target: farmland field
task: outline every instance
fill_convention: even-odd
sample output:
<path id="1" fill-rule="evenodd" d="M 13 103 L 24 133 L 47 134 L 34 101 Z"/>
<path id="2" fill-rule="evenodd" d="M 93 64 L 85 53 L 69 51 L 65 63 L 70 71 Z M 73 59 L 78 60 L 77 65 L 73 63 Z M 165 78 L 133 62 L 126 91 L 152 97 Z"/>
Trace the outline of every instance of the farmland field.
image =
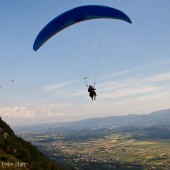
<path id="1" fill-rule="evenodd" d="M 34 134 L 23 134 L 25 138 L 33 143 L 49 157 L 53 160 L 64 165 L 66 168 L 71 166 L 73 170 L 74 169 L 82 169 L 80 170 L 89 169 L 119 169 L 134 169 L 138 170 L 142 169 L 144 170 L 153 169 L 166 170 L 170 169 L 170 139 L 167 137 L 166 139 L 150 138 L 148 136 L 148 132 L 147 130 L 140 132 L 140 138 L 138 135 L 139 131 L 132 132 L 125 130 L 119 130 L 101 129 L 99 130 L 95 130 L 77 131 L 58 133 L 46 134 L 48 133 Z M 159 130 L 157 136 L 159 138 Z"/>

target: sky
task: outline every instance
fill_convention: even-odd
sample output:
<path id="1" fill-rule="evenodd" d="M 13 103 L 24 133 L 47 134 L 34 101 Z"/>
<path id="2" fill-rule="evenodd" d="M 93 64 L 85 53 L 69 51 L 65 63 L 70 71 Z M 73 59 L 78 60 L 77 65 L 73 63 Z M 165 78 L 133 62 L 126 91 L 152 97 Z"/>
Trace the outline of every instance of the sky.
<path id="1" fill-rule="evenodd" d="M 13 1 L 7 0 L 1 0 L 0 5 L 0 50 L 0 115 L 8 124 L 13 125 L 39 123 L 48 123 L 68 121 L 73 121 L 97 117 L 104 117 L 114 115 L 141 114 L 148 114 L 154 111 L 170 108 L 170 36 L 170 17 L 169 12 L 170 0 L 162 0 L 147 0 L 139 1 L 133 0 L 129 1 L 117 0 L 92 0 L 88 1 L 82 0 L 76 0 L 72 1 L 66 0 L 51 0 L 47 1 L 37 0 L 17 0 Z M 113 7 L 122 11 L 128 15 L 132 20 L 132 24 L 118 20 L 102 19 L 92 20 L 76 24 L 62 31 L 50 39 L 36 52 L 33 49 L 33 44 L 36 37 L 43 27 L 54 18 L 64 12 L 73 8 L 85 5 L 103 5 Z M 92 102 L 88 94 L 86 84 L 95 84 L 97 95 L 97 100 Z M 85 82 L 84 77 L 88 77 Z"/>

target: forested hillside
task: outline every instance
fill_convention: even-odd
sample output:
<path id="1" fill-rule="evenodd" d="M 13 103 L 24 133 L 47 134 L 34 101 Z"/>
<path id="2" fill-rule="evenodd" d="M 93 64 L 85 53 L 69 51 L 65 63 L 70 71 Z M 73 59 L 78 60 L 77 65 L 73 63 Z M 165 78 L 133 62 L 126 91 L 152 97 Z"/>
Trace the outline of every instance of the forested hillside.
<path id="1" fill-rule="evenodd" d="M 34 170 L 43 170 L 41 169 L 47 170 L 45 169 L 52 170 L 59 170 L 64 169 L 54 163 L 46 157 L 44 155 L 28 142 L 24 141 L 23 139 L 16 136 L 11 128 L 0 118 L 0 169 L 3 168 L 11 170 L 15 170 L 15 169 L 19 170 L 22 169 L 29 170 L 27 169 Z"/>

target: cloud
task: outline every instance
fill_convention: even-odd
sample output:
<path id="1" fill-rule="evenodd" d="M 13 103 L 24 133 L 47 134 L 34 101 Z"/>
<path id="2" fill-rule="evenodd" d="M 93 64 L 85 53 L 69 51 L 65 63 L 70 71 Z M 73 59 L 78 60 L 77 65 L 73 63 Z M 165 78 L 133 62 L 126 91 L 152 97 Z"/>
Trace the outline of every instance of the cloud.
<path id="1" fill-rule="evenodd" d="M 78 83 L 76 85 L 76 81 L 71 81 L 69 82 L 62 82 L 54 84 L 50 84 L 44 87 L 42 87 L 42 91 L 50 95 L 51 96 L 58 98 L 62 98 L 77 97 L 83 96 L 87 95 L 87 91 L 83 89 L 80 89 L 80 87 Z M 82 85 L 81 86 L 82 88 Z M 61 106 L 61 103 L 60 104 Z"/>
<path id="2" fill-rule="evenodd" d="M 161 90 L 161 88 L 147 85 L 140 85 L 142 86 L 132 87 L 128 87 L 121 89 L 118 90 L 118 89 L 114 91 L 113 89 L 113 91 L 109 91 L 102 93 L 101 92 L 102 97 L 106 99 L 106 98 L 109 99 L 115 100 L 123 98 L 132 97 L 137 97 L 137 96 L 149 94 L 157 91 Z"/>
<path id="3" fill-rule="evenodd" d="M 143 83 L 141 82 L 152 83 L 158 82 L 169 81 L 170 79 L 170 72 L 162 72 L 164 73 L 159 73 L 151 76 L 143 79 L 144 80 L 139 81 L 139 82 Z"/>
<path id="4" fill-rule="evenodd" d="M 70 82 L 64 82 L 48 85 L 42 88 L 46 95 L 48 95 L 44 103 L 39 103 L 36 107 L 34 104 L 34 110 L 36 111 L 38 120 L 47 121 L 63 121 L 76 120 L 90 117 L 114 115 L 118 114 L 139 113 L 149 112 L 153 110 L 161 109 L 169 107 L 170 87 L 170 74 L 169 69 L 161 69 L 158 67 L 163 67 L 170 64 L 170 60 L 162 60 L 156 62 L 140 66 L 119 72 L 114 74 L 121 75 L 116 78 L 111 76 L 105 80 L 101 78 L 96 86 L 97 90 L 97 100 L 94 102 L 92 102 L 89 96 L 86 88 L 74 81 Z"/>
<path id="5" fill-rule="evenodd" d="M 16 106 L 14 107 L 0 107 L 0 116 L 5 117 L 14 118 L 18 118 L 16 117 L 21 118 L 35 118 L 36 116 L 35 112 L 30 110 L 23 106 Z"/>
<path id="6" fill-rule="evenodd" d="M 121 77 L 121 76 L 123 77 L 128 75 L 129 74 L 136 74 L 136 72 L 139 73 L 141 71 L 151 70 L 156 69 L 160 67 L 162 67 L 160 68 L 164 67 L 168 66 L 169 68 L 170 63 L 170 59 L 168 58 L 164 58 L 166 59 L 159 60 L 152 63 L 148 63 L 148 64 L 141 65 L 128 69 L 113 73 L 114 74 L 109 74 L 99 77 L 99 79 L 106 79 L 110 78 Z"/>
<path id="7" fill-rule="evenodd" d="M 49 104 L 45 104 L 41 106 L 41 109 L 50 109 L 63 108 L 70 107 L 73 105 L 70 103 L 51 103 Z"/>
<path id="8" fill-rule="evenodd" d="M 103 99 L 106 103 L 108 100 L 119 100 L 124 98 L 128 99 L 132 98 L 136 98 L 140 96 L 144 96 L 147 97 L 147 95 L 153 95 L 160 92 L 166 91 L 168 87 L 170 84 L 170 72 L 165 72 L 161 73 L 152 73 L 152 75 L 147 75 L 140 77 L 137 76 L 132 74 L 130 78 L 128 80 L 127 76 L 124 80 L 123 77 L 121 80 L 109 79 L 109 81 L 103 83 L 99 83 L 97 86 L 97 100 L 103 101 Z M 88 94 L 87 89 L 74 88 L 71 86 L 67 87 L 65 86 L 66 84 L 61 82 L 60 86 L 60 90 L 53 88 L 53 90 L 49 91 L 47 92 L 59 98 L 63 97 L 63 98 L 67 97 L 68 100 L 69 98 L 72 104 L 64 103 L 59 103 L 57 106 L 56 104 L 52 106 L 53 105 L 49 106 L 55 108 L 63 107 L 67 107 L 75 104 L 75 97 L 88 100 L 89 98 Z"/>
<path id="9" fill-rule="evenodd" d="M 157 72 L 157 68 L 163 67 L 163 68 L 170 65 L 170 59 L 165 58 L 161 60 L 151 63 L 139 66 L 119 72 L 101 77 L 97 78 L 99 79 L 97 86 L 97 92 L 99 95 L 106 96 L 111 96 L 108 98 L 115 98 L 115 96 L 125 96 L 129 95 L 145 93 L 152 92 L 158 90 L 158 92 L 162 88 L 164 88 L 163 85 L 160 87 L 155 83 L 163 83 L 170 80 L 170 72 L 167 72 L 162 70 L 162 72 Z M 72 86 L 75 82 L 71 81 L 69 82 L 63 82 L 49 85 L 45 87 L 43 87 L 43 91 L 53 95 L 54 96 L 55 94 L 58 98 L 61 97 L 67 96 L 68 98 L 75 97 L 81 97 L 85 96 L 86 99 L 88 96 L 87 90 L 83 89 L 80 89 L 80 85 L 79 87 Z M 106 81 L 103 83 L 101 82 Z M 105 80 L 102 79 L 105 78 Z"/>
<path id="10" fill-rule="evenodd" d="M 36 113 L 42 113 L 38 115 L 40 116 L 38 117 L 45 118 L 59 117 L 63 117 L 68 115 L 64 113 L 66 112 L 64 111 L 68 111 L 72 106 L 72 104 L 68 103 L 49 103 L 51 104 L 47 104 L 41 105 L 39 106 L 36 111 L 38 112 Z"/>
<path id="11" fill-rule="evenodd" d="M 170 59 L 166 58 L 165 59 L 159 60 L 152 63 L 144 64 L 145 65 L 140 65 L 136 67 L 128 69 L 118 72 L 100 77 L 99 79 L 101 83 L 97 85 L 98 89 L 98 98 L 102 101 L 107 99 L 112 100 L 114 100 L 126 98 L 126 99 L 135 98 L 142 96 L 154 95 L 154 94 L 167 91 L 170 85 L 170 74 L 169 70 L 170 64 Z M 105 81 L 106 82 L 102 83 L 104 79 Z"/>
<path id="12" fill-rule="evenodd" d="M 68 103 L 50 103 L 48 104 L 42 104 L 38 107 L 37 108 L 37 112 L 40 112 L 45 114 L 46 116 L 46 113 L 56 113 L 57 112 L 58 113 L 62 111 L 60 110 L 65 110 L 71 108 L 72 106 L 72 104 Z"/>
<path id="13" fill-rule="evenodd" d="M 62 82 L 49 85 L 46 86 L 42 88 L 43 92 L 57 91 L 66 87 L 74 83 L 73 81 L 68 81 L 70 82 Z"/>
<path id="14" fill-rule="evenodd" d="M 54 113 L 50 111 L 47 113 L 48 118 L 49 117 L 62 117 L 66 115 L 62 112 L 54 112 Z"/>

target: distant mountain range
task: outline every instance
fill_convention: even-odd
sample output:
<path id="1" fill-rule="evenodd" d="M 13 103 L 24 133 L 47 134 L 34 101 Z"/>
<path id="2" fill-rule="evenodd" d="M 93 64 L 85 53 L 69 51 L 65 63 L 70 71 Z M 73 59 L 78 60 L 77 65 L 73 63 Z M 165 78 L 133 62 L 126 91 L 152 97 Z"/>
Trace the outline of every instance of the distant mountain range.
<path id="1" fill-rule="evenodd" d="M 121 127 L 130 126 L 150 126 L 166 124 L 170 124 L 170 109 L 165 109 L 167 110 L 162 110 L 153 112 L 149 114 L 138 115 L 132 114 L 124 116 L 114 116 L 95 118 L 88 119 L 72 122 L 66 122 L 47 124 L 37 124 L 25 127 L 16 128 L 16 126 L 14 129 L 19 132 L 20 131 L 26 131 L 35 132 L 33 131 L 40 132 L 53 132 L 67 130 L 81 130 L 90 129 L 109 128 Z"/>

